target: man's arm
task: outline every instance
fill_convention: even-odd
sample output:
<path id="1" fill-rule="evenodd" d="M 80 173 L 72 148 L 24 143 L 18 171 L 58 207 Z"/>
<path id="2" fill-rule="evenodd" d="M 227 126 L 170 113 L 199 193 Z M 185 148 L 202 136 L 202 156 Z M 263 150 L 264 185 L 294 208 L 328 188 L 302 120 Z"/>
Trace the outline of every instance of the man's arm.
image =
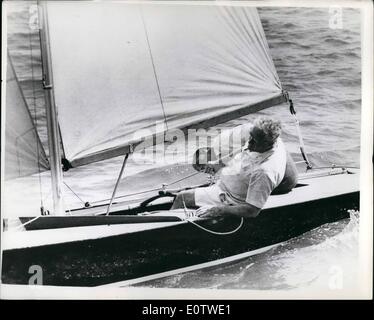
<path id="1" fill-rule="evenodd" d="M 207 217 L 230 216 L 235 216 L 247 218 L 255 218 L 259 213 L 261 209 L 257 207 L 250 204 L 245 204 L 241 205 L 237 205 L 231 206 L 225 205 L 206 208 L 203 207 L 198 209 L 196 212 L 199 217 Z"/>
<path id="2" fill-rule="evenodd" d="M 226 213 L 226 215 L 233 215 L 242 217 L 247 218 L 254 218 L 258 215 L 261 210 L 261 209 L 257 207 L 250 204 L 242 204 L 244 205 L 225 206 L 224 205 L 222 209 L 219 209 Z"/>

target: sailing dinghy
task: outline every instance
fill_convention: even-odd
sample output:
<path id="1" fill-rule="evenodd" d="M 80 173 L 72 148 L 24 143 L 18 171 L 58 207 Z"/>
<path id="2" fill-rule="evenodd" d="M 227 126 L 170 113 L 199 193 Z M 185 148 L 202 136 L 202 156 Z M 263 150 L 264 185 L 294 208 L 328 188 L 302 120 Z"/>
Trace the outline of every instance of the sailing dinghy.
<path id="1" fill-rule="evenodd" d="M 301 149 L 307 165 L 306 173 L 300 174 L 298 185 L 289 193 L 272 195 L 256 219 L 223 218 L 209 219 L 195 217 L 191 209 L 170 210 L 176 191 L 164 189 L 123 202 L 116 194 L 117 186 L 125 170 L 126 162 L 136 148 L 143 148 L 146 137 L 155 141 L 178 129 L 206 128 L 283 103 L 291 103 L 291 112 L 295 115 L 289 95 L 282 87 L 272 60 L 258 13 L 255 8 L 239 5 L 228 5 L 184 3 L 56 2 L 40 2 L 39 16 L 48 130 L 49 157 L 48 161 L 29 114 L 14 72 L 8 60 L 6 114 L 6 171 L 9 177 L 32 173 L 32 159 L 37 159 L 40 168 L 51 169 L 53 197 L 53 208 L 22 217 L 3 221 L 2 256 L 2 282 L 10 284 L 28 284 L 30 266 L 37 265 L 43 269 L 43 284 L 61 286 L 94 286 L 123 281 L 127 285 L 168 274 L 173 271 L 181 272 L 247 257 L 326 223 L 349 217 L 348 209 L 359 209 L 359 170 L 351 168 L 314 168 L 308 160 L 302 144 Z M 87 205 L 67 211 L 63 208 L 62 193 L 63 171 L 122 155 L 124 160 L 111 200 L 98 205 Z M 11 130 L 17 114 L 30 129 Z M 32 151 L 24 151 L 31 146 L 37 147 Z M 161 123 L 164 131 L 157 130 Z"/>

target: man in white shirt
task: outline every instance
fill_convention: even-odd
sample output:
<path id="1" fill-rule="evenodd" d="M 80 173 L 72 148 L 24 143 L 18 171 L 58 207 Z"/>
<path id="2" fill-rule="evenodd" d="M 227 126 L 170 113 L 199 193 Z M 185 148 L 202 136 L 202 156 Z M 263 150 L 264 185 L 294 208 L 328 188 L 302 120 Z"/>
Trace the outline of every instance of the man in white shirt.
<path id="1" fill-rule="evenodd" d="M 232 215 L 244 217 L 256 217 L 265 204 L 271 193 L 279 186 L 291 190 L 297 183 L 297 171 L 291 157 L 287 154 L 284 144 L 280 138 L 281 128 L 280 122 L 260 116 L 251 126 L 244 126 L 241 130 L 241 137 L 246 136 L 248 140 L 246 148 L 234 156 L 226 165 L 221 161 L 217 164 L 199 165 L 196 169 L 214 172 L 220 171 L 220 177 L 215 185 L 179 192 L 175 200 L 172 209 L 183 207 L 198 207 L 197 216 L 211 217 L 227 215 Z M 229 155 L 231 151 L 224 147 L 219 154 L 221 160 Z"/>

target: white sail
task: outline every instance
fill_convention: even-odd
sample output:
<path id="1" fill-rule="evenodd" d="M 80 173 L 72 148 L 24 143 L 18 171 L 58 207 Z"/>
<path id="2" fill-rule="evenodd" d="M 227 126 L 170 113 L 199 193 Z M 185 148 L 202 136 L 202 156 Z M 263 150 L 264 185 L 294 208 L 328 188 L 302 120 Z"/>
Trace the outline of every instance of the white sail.
<path id="1" fill-rule="evenodd" d="M 15 178 L 28 175 L 47 170 L 49 166 L 44 150 L 40 141 L 30 113 L 27 107 L 26 102 L 21 90 L 12 65 L 8 56 L 7 67 L 6 87 L 5 140 L 5 168 L 4 166 L 5 179 Z"/>
<path id="2" fill-rule="evenodd" d="M 282 92 L 281 85 L 271 58 L 257 9 L 248 7 L 231 7 L 214 5 L 130 3 L 108 2 L 51 2 L 47 4 L 54 91 L 62 139 L 66 158 L 73 163 L 85 163 L 84 159 L 99 155 L 96 159 L 103 159 L 114 155 L 112 151 L 134 142 L 134 135 L 138 130 L 147 129 L 154 134 L 157 123 L 164 123 L 166 129 L 181 128 L 229 113 L 239 111 L 244 108 L 280 96 Z"/>

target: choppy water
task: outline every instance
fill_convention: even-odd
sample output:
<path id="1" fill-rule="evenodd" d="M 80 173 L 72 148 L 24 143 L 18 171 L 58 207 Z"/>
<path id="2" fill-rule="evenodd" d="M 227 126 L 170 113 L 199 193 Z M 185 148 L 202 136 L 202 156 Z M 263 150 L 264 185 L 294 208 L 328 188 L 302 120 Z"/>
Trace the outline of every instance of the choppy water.
<path id="1" fill-rule="evenodd" d="M 301 124 L 306 147 L 312 162 L 318 165 L 341 164 L 359 166 L 360 146 L 361 82 L 360 11 L 352 9 L 342 9 L 342 28 L 332 29 L 329 24 L 331 17 L 328 8 L 260 8 L 259 12 L 278 73 L 284 88 L 288 90 L 294 102 Z M 291 240 L 276 249 L 229 266 L 207 271 L 200 271 L 156 281 L 147 285 L 158 287 L 185 287 L 260 289 L 288 289 L 315 286 L 327 287 L 330 271 L 335 267 L 342 268 L 345 280 L 351 283 L 355 280 L 354 265 L 357 260 L 358 236 L 358 222 L 355 214 L 353 219 L 325 225 L 302 236 Z M 43 94 L 40 81 L 41 63 L 37 31 L 30 30 L 28 22 L 30 18 L 29 8 L 34 2 L 12 4 L 7 15 L 8 21 L 8 48 L 42 141 L 46 147 L 46 132 Z M 84 202 L 109 198 L 122 160 L 118 158 L 65 172 L 65 180 Z M 41 193 L 44 205 L 50 205 L 49 177 L 47 172 L 39 176 L 19 179 L 5 186 L 5 216 L 18 215 L 34 215 L 39 210 Z M 159 187 L 161 182 L 170 182 L 191 172 L 189 168 L 171 167 L 148 171 L 155 166 L 146 162 L 139 164 L 130 162 L 125 173 L 133 179 L 124 179 L 119 193 Z M 295 129 L 287 107 L 274 107 L 261 113 L 278 116 L 284 123 L 283 138 L 292 154 L 297 158 L 298 142 Z M 70 190 L 66 189 L 66 203 L 69 208 L 80 206 L 81 202 Z M 254 117 L 250 116 L 230 122 L 226 126 L 234 126 Z"/>

